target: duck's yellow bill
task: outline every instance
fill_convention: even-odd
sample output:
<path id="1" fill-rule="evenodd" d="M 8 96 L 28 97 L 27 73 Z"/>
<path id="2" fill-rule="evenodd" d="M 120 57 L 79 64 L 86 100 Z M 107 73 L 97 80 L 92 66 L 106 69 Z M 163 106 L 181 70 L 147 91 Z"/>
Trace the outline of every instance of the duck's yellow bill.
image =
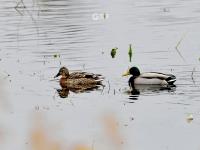
<path id="1" fill-rule="evenodd" d="M 126 72 L 122 74 L 122 76 L 126 76 L 130 75 L 129 69 L 127 72 L 126 70 Z"/>

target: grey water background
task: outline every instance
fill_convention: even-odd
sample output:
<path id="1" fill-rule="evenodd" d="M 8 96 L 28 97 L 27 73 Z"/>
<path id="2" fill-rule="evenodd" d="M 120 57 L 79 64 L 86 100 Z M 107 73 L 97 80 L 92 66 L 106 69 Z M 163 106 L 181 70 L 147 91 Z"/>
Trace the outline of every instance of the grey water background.
<path id="1" fill-rule="evenodd" d="M 199 65 L 200 49 L 199 39 L 200 35 L 200 0 L 171 0 L 167 1 L 159 0 L 111 0 L 107 1 L 93 0 L 26 0 L 22 2 L 13 0 L 2 0 L 0 7 L 0 79 L 0 129 L 1 149 L 30 149 L 30 134 L 33 124 L 33 117 L 36 112 L 42 114 L 47 125 L 52 125 L 54 129 L 50 134 L 58 140 L 65 141 L 69 143 L 80 142 L 91 145 L 95 139 L 94 149 L 100 149 L 101 141 L 99 134 L 101 126 L 97 118 L 103 114 L 113 113 L 119 122 L 121 134 L 123 138 L 123 149 L 134 149 L 141 150 L 152 149 L 156 150 L 167 149 L 180 149 L 184 150 L 191 149 L 196 150 L 200 149 L 199 139 L 200 135 L 200 98 L 200 69 Z M 70 92 L 67 98 L 60 98 L 56 90 L 60 88 L 59 84 L 53 77 L 61 66 L 66 66 L 72 71 L 82 70 L 101 74 L 105 76 L 105 87 L 98 90 L 78 94 Z M 151 71 L 156 71 L 175 74 L 177 78 L 176 87 L 172 90 L 141 90 L 139 95 L 134 99 L 130 99 L 128 83 L 128 78 L 122 78 L 122 73 L 129 67 L 134 65 L 138 66 L 142 72 Z M 133 61 L 129 63 L 128 52 L 129 43 L 133 48 Z M 116 56 L 113 60 L 109 53 L 113 47 L 118 47 Z M 187 115 L 193 115 L 194 120 L 188 124 Z"/>

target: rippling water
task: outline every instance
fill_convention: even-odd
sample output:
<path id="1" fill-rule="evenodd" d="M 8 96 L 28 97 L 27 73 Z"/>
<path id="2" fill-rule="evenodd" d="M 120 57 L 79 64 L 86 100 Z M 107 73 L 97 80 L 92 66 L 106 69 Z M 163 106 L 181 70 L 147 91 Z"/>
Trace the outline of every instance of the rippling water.
<path id="1" fill-rule="evenodd" d="M 1 111 L 0 130 L 1 149 L 26 149 L 31 146 L 30 135 L 33 124 L 33 114 L 40 113 L 45 116 L 45 123 L 53 126 L 56 134 L 50 134 L 62 142 L 67 140 L 67 144 L 81 142 L 90 145 L 94 144 L 94 149 L 100 149 L 101 142 L 99 133 L 101 124 L 97 117 L 113 112 L 118 121 L 123 141 L 123 149 L 152 149 L 156 150 L 165 149 L 200 149 L 199 138 L 200 110 L 198 106 L 200 93 L 200 69 L 199 65 L 200 49 L 199 39 L 200 35 L 200 0 L 173 0 L 165 1 L 157 0 L 141 1 L 123 0 L 113 1 L 87 0 L 83 1 L 79 0 L 26 0 L 22 1 L 12 0 L 2 0 L 0 7 L 0 22 L 1 26 L 0 35 L 0 107 Z M 52 78 L 63 64 L 72 71 L 81 70 L 103 74 L 105 78 L 105 87 L 94 91 L 77 94 L 69 91 L 68 98 L 60 98 L 57 91 L 60 87 L 58 82 Z M 132 95 L 128 86 L 128 78 L 122 78 L 121 74 L 129 67 L 134 65 L 138 66 L 142 72 L 157 71 L 174 74 L 177 78 L 176 85 L 173 89 L 148 88 L 144 87 L 140 88 L 140 94 Z M 129 44 L 133 45 L 133 55 L 132 62 L 129 62 L 128 53 Z M 113 47 L 118 47 L 116 56 L 113 60 L 109 53 Z M 188 114 L 193 114 L 194 120 L 190 123 L 186 122 Z"/>

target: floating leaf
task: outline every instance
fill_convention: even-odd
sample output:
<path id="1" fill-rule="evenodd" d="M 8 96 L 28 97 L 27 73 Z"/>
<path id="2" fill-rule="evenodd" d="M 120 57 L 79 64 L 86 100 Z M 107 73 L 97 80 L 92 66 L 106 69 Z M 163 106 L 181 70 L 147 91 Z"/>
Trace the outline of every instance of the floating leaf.
<path id="1" fill-rule="evenodd" d="M 188 115 L 186 119 L 188 123 L 191 123 L 194 119 L 193 115 L 192 114 L 188 114 Z"/>
<path id="2" fill-rule="evenodd" d="M 60 57 L 60 54 L 54 54 L 53 57 L 56 58 Z"/>
<path id="3" fill-rule="evenodd" d="M 116 47 L 117 48 L 113 48 L 111 51 L 111 57 L 114 58 L 115 58 L 116 53 L 118 48 Z"/>
<path id="4" fill-rule="evenodd" d="M 128 54 L 129 56 L 129 60 L 131 63 L 132 57 L 132 45 L 130 43 L 129 48 Z"/>

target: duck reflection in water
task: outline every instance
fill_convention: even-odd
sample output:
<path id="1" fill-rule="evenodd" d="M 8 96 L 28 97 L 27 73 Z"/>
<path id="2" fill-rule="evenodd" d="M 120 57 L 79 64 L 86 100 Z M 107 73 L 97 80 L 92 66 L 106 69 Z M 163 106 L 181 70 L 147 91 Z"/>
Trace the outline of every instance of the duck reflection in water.
<path id="1" fill-rule="evenodd" d="M 94 87 L 86 89 L 74 89 L 66 87 L 65 87 L 61 89 L 56 89 L 56 90 L 58 94 L 61 98 L 67 98 L 69 96 L 70 92 L 77 93 L 75 94 L 80 93 L 84 93 L 84 92 L 88 93 L 95 90 L 101 90 L 100 87 L 101 86 L 96 86 L 98 87 Z"/>
<path id="2" fill-rule="evenodd" d="M 165 91 L 170 92 L 170 93 L 175 91 L 176 90 L 176 86 L 174 85 L 133 85 L 135 86 L 131 86 L 131 91 L 127 93 L 130 95 L 129 98 L 129 99 L 134 100 L 138 100 L 139 95 L 142 94 L 146 94 L 159 93 Z"/>
<path id="3" fill-rule="evenodd" d="M 175 80 L 176 82 L 176 78 L 175 76 L 171 74 L 167 74 L 156 72 L 152 72 L 140 73 L 139 69 L 136 67 L 131 67 L 127 72 L 123 74 L 123 76 L 132 75 L 129 79 L 128 83 L 132 90 L 131 90 L 130 94 L 133 95 L 129 98 L 133 99 L 137 99 L 140 94 L 140 92 L 148 92 L 146 93 L 153 92 L 157 92 L 161 91 L 166 90 L 171 92 L 174 91 L 176 86 L 174 84 Z"/>
<path id="4" fill-rule="evenodd" d="M 60 80 L 59 80 L 61 88 L 63 89 L 58 89 L 57 91 L 60 96 L 61 97 L 63 98 L 68 97 L 69 91 L 71 91 L 75 93 L 79 93 L 83 92 L 90 91 L 97 89 L 101 86 L 103 86 L 102 82 L 104 78 L 102 75 L 98 74 L 83 72 L 77 72 L 69 73 L 69 70 L 65 67 L 61 67 L 59 70 L 59 71 L 55 77 L 54 78 L 61 76 Z"/>

